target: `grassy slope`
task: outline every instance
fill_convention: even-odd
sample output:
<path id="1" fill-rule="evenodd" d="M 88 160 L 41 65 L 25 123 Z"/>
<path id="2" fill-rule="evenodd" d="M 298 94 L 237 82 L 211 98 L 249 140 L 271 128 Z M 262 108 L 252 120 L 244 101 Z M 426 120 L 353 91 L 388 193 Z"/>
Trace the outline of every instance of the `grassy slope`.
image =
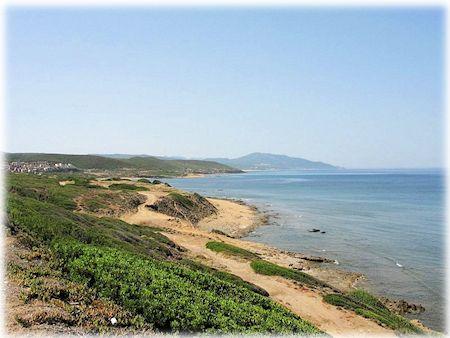
<path id="1" fill-rule="evenodd" d="M 8 161 L 44 161 L 42 160 L 70 163 L 81 169 L 90 169 L 111 170 L 122 169 L 151 170 L 157 173 L 174 174 L 180 174 L 188 171 L 195 172 L 233 172 L 237 170 L 230 167 L 219 163 L 208 161 L 174 160 L 164 160 L 153 157 L 134 157 L 127 159 L 117 159 L 93 155 L 79 155 L 57 154 L 27 153 L 14 153 L 12 154 L 7 154 Z"/>
<path id="2" fill-rule="evenodd" d="M 196 264 L 187 264 L 182 258 L 182 251 L 172 242 L 153 228 L 137 226 L 113 219 L 92 217 L 74 212 L 76 205 L 72 199 L 88 191 L 96 191 L 83 181 L 73 185 L 59 186 L 57 179 L 21 174 L 12 174 L 8 176 L 7 224 L 12 234 L 25 234 L 30 247 L 40 247 L 50 251 L 55 265 L 63 278 L 95 290 L 95 297 L 105 298 L 122 307 L 133 315 L 138 315 L 158 330 L 194 332 L 261 332 L 284 333 L 319 333 L 316 328 L 273 301 L 261 295 L 263 291 L 252 290 L 252 286 L 228 274 L 222 274 Z"/>

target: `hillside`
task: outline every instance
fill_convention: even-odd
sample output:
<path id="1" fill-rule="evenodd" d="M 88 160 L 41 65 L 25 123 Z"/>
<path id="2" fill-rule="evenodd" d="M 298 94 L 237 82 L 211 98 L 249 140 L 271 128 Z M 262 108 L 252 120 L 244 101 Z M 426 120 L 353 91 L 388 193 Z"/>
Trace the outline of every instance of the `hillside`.
<path id="1" fill-rule="evenodd" d="M 114 158 L 95 155 L 81 155 L 59 154 L 29 153 L 12 153 L 7 155 L 8 162 L 15 161 L 21 161 L 25 162 L 36 161 L 42 161 L 70 163 L 80 169 L 107 170 L 118 170 L 139 171 L 143 175 L 181 175 L 189 173 L 231 173 L 241 171 L 227 165 L 218 163 L 211 161 L 189 160 L 166 160 L 148 156 L 145 157 L 137 156 L 129 158 Z"/>
<path id="2" fill-rule="evenodd" d="M 127 184 L 122 184 L 120 191 L 94 185 L 87 180 L 70 177 L 53 178 L 35 175 L 10 174 L 7 181 L 8 269 L 7 324 L 10 332 L 54 334 L 70 333 L 74 334 L 189 333 L 199 332 L 220 334 L 229 333 L 316 334 L 321 332 L 316 327 L 268 297 L 266 292 L 234 275 L 207 266 L 189 259 L 184 250 L 160 232 L 164 229 L 147 226 L 141 226 L 106 217 L 101 218 L 80 211 L 79 200 L 87 198 L 97 204 L 111 205 L 131 196 Z M 71 184 L 60 185 L 70 180 Z"/>
<path id="3" fill-rule="evenodd" d="M 213 161 L 244 170 L 272 170 L 301 169 L 314 169 L 323 170 L 327 169 L 330 170 L 339 169 L 335 166 L 321 162 L 316 162 L 300 158 L 290 157 L 285 155 L 281 155 L 265 153 L 252 153 L 241 157 L 232 159 L 224 158 L 215 158 L 205 159 L 208 160 Z"/>

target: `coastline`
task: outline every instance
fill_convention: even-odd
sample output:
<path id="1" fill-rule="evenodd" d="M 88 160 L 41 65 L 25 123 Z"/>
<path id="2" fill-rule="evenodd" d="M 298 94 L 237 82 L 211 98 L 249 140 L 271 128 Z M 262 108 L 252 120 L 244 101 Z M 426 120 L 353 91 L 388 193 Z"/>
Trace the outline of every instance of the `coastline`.
<path id="1" fill-rule="evenodd" d="M 166 183 L 160 182 L 154 184 L 135 180 L 111 181 L 91 181 L 91 183 L 106 187 L 114 183 L 132 184 L 146 189 L 136 191 L 141 197 L 141 202 L 137 207 L 112 216 L 132 224 L 161 228 L 162 233 L 178 246 L 184 248 L 186 257 L 213 268 L 230 273 L 266 290 L 272 298 L 303 318 L 309 321 L 325 332 L 335 335 L 357 332 L 366 334 L 387 335 L 394 334 L 391 329 L 373 320 L 361 316 L 352 311 L 325 302 L 323 298 L 327 292 L 321 288 L 313 288 L 297 282 L 274 275 L 261 275 L 251 268 L 248 260 L 232 257 L 210 250 L 206 245 L 212 241 L 224 243 L 256 254 L 260 259 L 293 271 L 301 271 L 329 286 L 331 291 L 344 294 L 356 290 L 358 283 L 365 278 L 362 273 L 352 272 L 337 268 L 334 260 L 317 256 L 311 256 L 298 252 L 292 252 L 242 238 L 250 233 L 258 227 L 268 223 L 269 213 L 239 199 L 205 197 L 175 188 Z M 175 200 L 180 197 L 189 198 L 191 207 L 183 212 L 174 214 L 184 203 L 177 205 Z M 415 324 L 426 330 L 429 330 L 416 320 Z M 158 208 L 163 200 L 164 209 Z M 193 213 L 198 217 L 190 217 Z M 211 212 L 205 214 L 206 209 Z"/>
<path id="2" fill-rule="evenodd" d="M 268 291 L 272 298 L 295 313 L 311 322 L 322 330 L 333 335 L 340 335 L 351 332 L 380 335 L 393 335 L 393 330 L 383 327 L 371 320 L 360 316 L 351 311 L 334 306 L 323 301 L 324 292 L 319 289 L 312 289 L 281 277 L 273 276 L 266 276 L 255 273 L 250 267 L 248 261 L 232 258 L 212 251 L 206 248 L 206 244 L 211 241 L 217 241 L 229 244 L 253 252 L 265 260 L 283 267 L 306 272 L 306 273 L 327 283 L 332 287 L 342 292 L 353 290 L 358 281 L 362 278 L 361 274 L 337 269 L 333 266 L 333 262 L 322 257 L 314 257 L 295 252 L 286 251 L 264 244 L 246 240 L 240 238 L 267 222 L 267 214 L 256 208 L 242 201 L 217 198 L 207 198 L 218 210 L 216 214 L 204 218 L 196 224 L 157 212 L 147 207 L 166 194 L 180 190 L 163 185 L 148 185 L 144 183 L 135 183 L 148 186 L 149 191 L 139 191 L 139 194 L 146 196 L 146 203 L 141 204 L 136 211 L 123 214 L 120 219 L 127 222 L 145 226 L 156 226 L 162 228 L 161 233 L 186 250 L 187 256 L 191 259 L 217 269 L 231 273 Z"/>

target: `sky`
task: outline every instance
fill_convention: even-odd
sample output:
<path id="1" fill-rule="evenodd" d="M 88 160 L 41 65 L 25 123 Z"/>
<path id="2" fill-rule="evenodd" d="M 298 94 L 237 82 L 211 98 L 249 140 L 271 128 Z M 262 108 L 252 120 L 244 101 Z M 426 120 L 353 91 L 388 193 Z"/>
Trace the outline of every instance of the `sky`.
<path id="1" fill-rule="evenodd" d="M 135 8 L 117 7 L 91 8 L 11 7 L 7 9 L 6 50 L 7 91 L 6 114 L 7 137 L 5 150 L 11 152 L 94 153 L 118 153 L 197 157 L 237 157 L 253 152 L 270 152 L 321 161 L 348 168 L 407 168 L 444 166 L 444 12 L 442 8 L 364 8 L 289 7 L 279 8 L 155 8 L 149 7 Z"/>

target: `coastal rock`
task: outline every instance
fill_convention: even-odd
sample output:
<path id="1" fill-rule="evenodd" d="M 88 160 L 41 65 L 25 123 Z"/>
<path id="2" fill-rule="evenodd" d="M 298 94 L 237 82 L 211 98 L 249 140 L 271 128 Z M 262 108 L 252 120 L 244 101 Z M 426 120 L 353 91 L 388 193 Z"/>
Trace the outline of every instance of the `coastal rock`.
<path id="1" fill-rule="evenodd" d="M 320 263 L 329 263 L 334 262 L 334 261 L 324 257 L 314 256 L 304 256 L 299 258 L 303 260 L 310 261 Z"/>
<path id="2" fill-rule="evenodd" d="M 186 220 L 193 224 L 197 223 L 202 219 L 206 217 L 217 213 L 217 208 L 202 196 L 196 193 L 192 194 L 173 192 L 168 195 L 161 198 L 151 205 L 146 206 L 154 211 L 155 211 L 174 217 Z"/>
<path id="3" fill-rule="evenodd" d="M 308 232 L 317 233 L 315 232 L 320 232 L 320 229 L 313 228 L 313 229 L 308 230 Z"/>
<path id="4" fill-rule="evenodd" d="M 425 311 L 425 309 L 422 305 L 418 304 L 409 303 L 404 300 L 392 300 L 384 297 L 380 297 L 379 299 L 389 310 L 393 312 L 401 315 L 406 314 L 419 314 Z"/>

